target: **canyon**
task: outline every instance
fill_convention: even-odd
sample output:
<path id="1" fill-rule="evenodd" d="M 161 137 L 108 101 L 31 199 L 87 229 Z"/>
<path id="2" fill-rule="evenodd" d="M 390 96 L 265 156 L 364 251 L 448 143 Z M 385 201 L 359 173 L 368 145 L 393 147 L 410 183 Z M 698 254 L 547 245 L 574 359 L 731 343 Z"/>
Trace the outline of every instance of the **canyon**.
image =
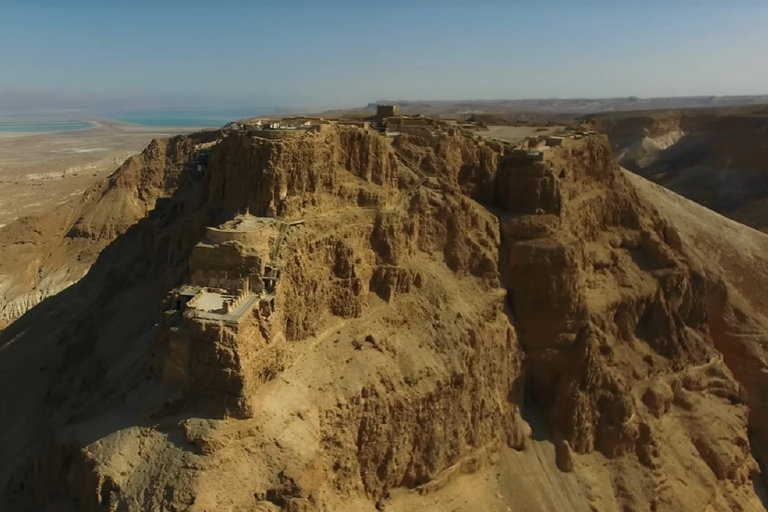
<path id="1" fill-rule="evenodd" d="M 10 324 L 0 332 L 0 386 L 0 424 L 0 510 L 374 511 L 443 510 L 447 511 L 764 510 L 768 368 L 766 303 L 768 235 L 722 216 L 638 175 L 664 160 L 663 153 L 686 139 L 693 128 L 674 117 L 651 125 L 601 121 L 607 135 L 592 134 L 537 151 L 521 151 L 442 122 L 391 138 L 361 127 L 330 124 L 321 129 L 283 133 L 225 129 L 156 140 L 82 195 L 44 214 L 18 219 L 0 230 L 0 316 Z M 203 243 L 210 232 L 246 213 L 258 218 L 300 223 L 280 237 L 271 231 L 252 248 L 243 240 L 222 242 L 216 254 L 231 270 L 256 267 L 279 247 L 280 274 L 271 311 L 256 307 L 229 323 L 178 314 L 173 291 L 213 264 Z"/>
<path id="2" fill-rule="evenodd" d="M 745 107 L 688 109 L 595 114 L 584 118 L 608 135 L 615 156 L 621 165 L 709 208 L 740 222 L 764 231 L 768 228 L 768 179 L 768 137 L 768 110 L 764 105 Z"/>

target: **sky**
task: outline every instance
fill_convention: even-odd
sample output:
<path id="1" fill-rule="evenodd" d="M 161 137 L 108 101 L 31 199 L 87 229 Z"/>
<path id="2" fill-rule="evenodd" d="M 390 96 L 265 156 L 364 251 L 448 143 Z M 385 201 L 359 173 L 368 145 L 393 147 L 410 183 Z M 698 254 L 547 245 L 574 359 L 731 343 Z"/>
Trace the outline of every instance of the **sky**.
<path id="1" fill-rule="evenodd" d="M 247 106 L 354 107 L 381 100 L 436 100 L 768 94 L 768 0 L 471 0 L 311 0 L 128 0 L 0 0 L 0 108 L 30 105 L 126 106 L 193 105 L 227 108 Z"/>

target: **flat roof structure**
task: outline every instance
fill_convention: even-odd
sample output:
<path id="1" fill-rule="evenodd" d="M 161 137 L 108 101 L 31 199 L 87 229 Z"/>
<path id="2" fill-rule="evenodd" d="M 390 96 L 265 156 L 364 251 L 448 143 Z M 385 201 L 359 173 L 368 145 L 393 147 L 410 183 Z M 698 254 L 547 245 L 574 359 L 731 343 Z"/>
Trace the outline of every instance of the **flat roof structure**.
<path id="1" fill-rule="evenodd" d="M 252 293 L 243 300 L 243 302 L 232 311 L 228 313 L 220 313 L 209 311 L 205 311 L 198 309 L 193 309 L 193 314 L 195 318 L 203 320 L 220 321 L 232 325 L 236 325 L 244 314 L 252 310 L 258 299 L 257 295 Z"/>
<path id="2" fill-rule="evenodd" d="M 234 218 L 215 227 L 207 227 L 202 243 L 214 244 L 218 244 L 230 241 L 237 241 L 249 245 L 264 247 L 264 244 L 268 244 L 269 237 L 276 234 L 281 223 L 273 218 L 254 216 L 248 213 L 238 215 Z"/>
<path id="3" fill-rule="evenodd" d="M 196 309 L 204 311 L 213 312 L 219 311 L 224 309 L 225 295 L 218 293 L 205 290 L 201 295 L 196 303 Z"/>
<path id="4" fill-rule="evenodd" d="M 192 256 L 199 258 L 193 266 L 191 259 L 192 282 L 181 286 L 177 289 L 175 303 L 176 310 L 185 310 L 184 317 L 205 320 L 219 321 L 236 326 L 245 313 L 252 310 L 257 303 L 266 303 L 268 311 L 260 309 L 267 317 L 274 311 L 274 292 L 280 277 L 280 250 L 290 228 L 304 224 L 306 220 L 300 219 L 286 221 L 274 218 L 258 217 L 245 213 L 215 227 L 208 227 L 202 241 L 195 246 Z M 237 259 L 225 260 L 225 264 L 221 266 L 218 258 L 228 256 L 217 252 L 222 250 L 231 252 L 231 244 L 219 249 L 221 243 L 237 242 L 247 245 L 251 255 L 254 249 L 267 261 L 262 261 L 257 267 L 249 267 L 243 275 Z"/>

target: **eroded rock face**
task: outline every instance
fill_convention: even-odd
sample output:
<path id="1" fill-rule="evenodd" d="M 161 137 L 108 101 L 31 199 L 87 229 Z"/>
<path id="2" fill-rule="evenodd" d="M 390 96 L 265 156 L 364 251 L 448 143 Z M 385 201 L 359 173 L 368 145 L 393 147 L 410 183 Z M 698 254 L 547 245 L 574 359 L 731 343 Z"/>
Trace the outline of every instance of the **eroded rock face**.
<path id="1" fill-rule="evenodd" d="M 557 186 L 565 200 L 558 230 L 551 221 L 536 225 L 522 216 L 501 229 L 511 236 L 501 258 L 507 269 L 504 280 L 511 293 L 521 343 L 526 352 L 531 399 L 544 408 L 554 430 L 563 438 L 558 446 L 559 468 L 570 468 L 569 449 L 584 454 L 596 449 L 609 458 L 620 458 L 635 452 L 640 463 L 652 470 L 666 464 L 658 446 L 664 446 L 661 418 L 676 406 L 674 389 L 687 388 L 685 382 L 694 379 L 700 391 L 727 384 L 732 392 L 696 395 L 697 403 L 679 406 L 727 411 L 729 425 L 723 429 L 691 428 L 689 440 L 719 480 L 727 473 L 736 485 L 743 485 L 757 469 L 752 457 L 732 452 L 728 442 L 720 444 L 723 435 L 737 437 L 736 446 L 745 445 L 746 409 L 733 380 L 724 377 L 730 373 L 716 352 L 707 322 L 707 282 L 700 272 L 691 268 L 677 249 L 681 240 L 670 235 L 649 205 L 644 205 L 603 155 L 607 148 L 591 141 L 581 151 L 582 170 L 568 169 Z M 675 503 L 675 496 L 659 496 L 668 503 Z M 596 177 L 587 189 L 584 177 Z M 554 169 L 548 179 L 556 179 Z"/>
<path id="2" fill-rule="evenodd" d="M 762 143 L 768 124 L 765 109 L 759 106 L 730 109 L 702 109 L 645 113 L 604 114 L 595 116 L 594 123 L 608 135 L 615 156 L 623 166 L 723 215 L 763 231 L 767 229 L 765 209 L 768 186 L 766 163 L 768 159 L 768 148 Z"/>
<path id="3" fill-rule="evenodd" d="M 268 139 L 231 131 L 214 147 L 202 181 L 164 178 L 177 159 L 154 155 L 146 179 L 171 196 L 107 247 L 84 279 L 28 313 L 0 335 L 0 377 L 4 386 L 17 371 L 38 372 L 40 377 L 17 397 L 3 394 L 0 404 L 0 452 L 8 462 L 0 470 L 0 504 L 22 510 L 71 505 L 82 510 L 370 510 L 413 506 L 413 492 L 438 495 L 457 472 L 481 471 L 511 446 L 510 461 L 553 442 L 550 464 L 593 493 L 569 510 L 609 509 L 702 510 L 760 506 L 751 481 L 759 477 L 747 428 L 761 425 L 762 415 L 748 410 L 763 390 L 760 362 L 742 376 L 741 362 L 762 349 L 730 339 L 734 317 L 760 325 L 758 315 L 734 300 L 735 280 L 697 256 L 689 220 L 654 206 L 652 195 L 617 169 L 604 138 L 594 136 L 553 149 L 537 164 L 507 155 L 458 131 L 390 140 L 352 127 L 337 127 L 300 136 Z M 192 320 L 169 322 L 164 296 L 188 274 L 190 253 L 205 229 L 225 213 L 243 211 L 306 221 L 286 235 L 273 314 L 256 308 L 236 325 Z M 542 488 L 550 486 L 537 454 Z"/>
<path id="4" fill-rule="evenodd" d="M 128 159 L 108 178 L 92 187 L 72 202 L 66 203 L 40 216 L 23 218 L 0 229 L 0 318 L 11 322 L 45 299 L 62 291 L 82 278 L 104 248 L 155 209 L 157 201 L 169 198 L 175 193 L 181 183 L 190 179 L 189 162 L 197 146 L 210 142 L 217 136 L 217 132 L 206 132 L 164 140 L 154 140 L 143 152 Z"/>

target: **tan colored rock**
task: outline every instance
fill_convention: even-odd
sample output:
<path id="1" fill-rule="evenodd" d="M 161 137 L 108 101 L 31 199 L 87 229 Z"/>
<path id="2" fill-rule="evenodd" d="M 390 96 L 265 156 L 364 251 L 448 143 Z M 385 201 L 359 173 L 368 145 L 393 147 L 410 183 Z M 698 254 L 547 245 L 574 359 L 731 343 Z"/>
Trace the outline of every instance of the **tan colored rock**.
<path id="1" fill-rule="evenodd" d="M 564 472 L 569 472 L 573 471 L 573 453 L 571 448 L 569 442 L 556 432 L 554 439 L 556 463 L 558 468 L 559 469 Z"/>
<path id="2" fill-rule="evenodd" d="M 186 147 L 193 139 L 152 145 L 139 172 L 126 166 L 91 206 L 98 214 L 78 222 L 78 236 L 115 237 L 80 281 L 29 311 L 0 334 L 0 386 L 17 392 L 0 394 L 0 508 L 11 510 L 75 509 L 170 510 L 493 510 L 502 505 L 530 510 L 634 510 L 651 505 L 658 510 L 758 510 L 762 505 L 753 484 L 763 485 L 753 454 L 761 454 L 766 354 L 759 337 L 768 322 L 762 314 L 768 264 L 768 239 L 618 169 L 605 140 L 595 135 L 548 150 L 542 162 L 515 161 L 461 133 L 403 136 L 394 141 L 353 127 L 331 127 L 322 131 L 269 139 L 232 131 L 213 147 L 207 172 L 201 181 L 187 181 L 169 147 Z M 306 221 L 285 235 L 273 314 L 256 307 L 235 324 L 178 316 L 168 299 L 169 291 L 188 280 L 197 266 L 217 263 L 210 252 L 193 250 L 209 227 L 242 210 Z M 234 245 L 223 252 L 221 266 L 260 267 L 254 253 Z M 129 204 L 142 193 L 163 199 L 142 213 Z M 112 229 L 105 220 L 111 200 L 120 203 Z M 17 236 L 36 236 L 15 225 Z"/>
<path id="3" fill-rule="evenodd" d="M 658 418 L 664 414 L 670 409 L 674 396 L 672 389 L 667 383 L 662 380 L 654 380 L 649 385 L 642 398 L 643 402 L 654 415 Z"/>

